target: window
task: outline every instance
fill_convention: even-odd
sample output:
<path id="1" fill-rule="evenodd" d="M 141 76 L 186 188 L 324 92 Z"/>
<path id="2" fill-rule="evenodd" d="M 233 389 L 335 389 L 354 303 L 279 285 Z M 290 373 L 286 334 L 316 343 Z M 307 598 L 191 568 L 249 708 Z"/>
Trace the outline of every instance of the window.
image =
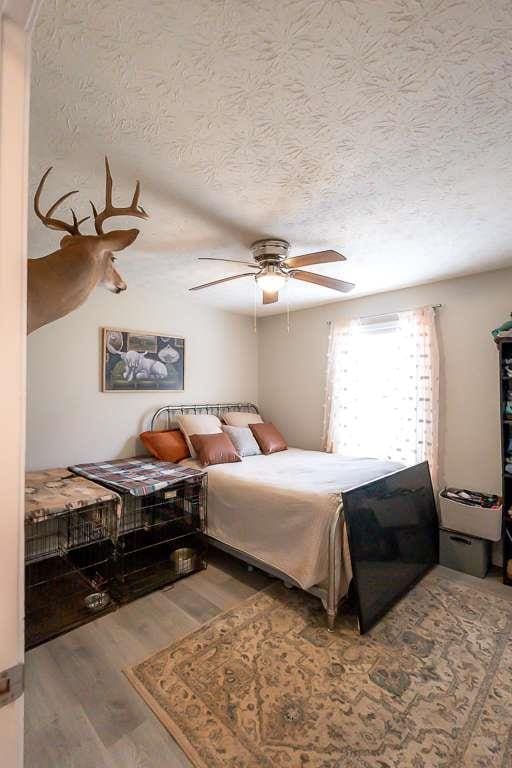
<path id="1" fill-rule="evenodd" d="M 433 479 L 437 470 L 438 394 L 438 354 L 434 310 L 429 307 L 390 315 L 358 319 L 334 325 L 332 329 L 329 350 L 325 434 L 325 449 L 349 456 L 365 456 L 397 461 L 410 465 L 428 459 Z"/>

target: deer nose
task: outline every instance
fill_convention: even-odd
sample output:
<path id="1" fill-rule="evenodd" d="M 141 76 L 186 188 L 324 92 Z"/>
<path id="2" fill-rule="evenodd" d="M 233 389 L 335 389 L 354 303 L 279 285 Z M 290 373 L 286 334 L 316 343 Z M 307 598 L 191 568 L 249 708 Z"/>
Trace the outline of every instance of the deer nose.
<path id="1" fill-rule="evenodd" d="M 118 294 L 126 290 L 128 285 L 124 284 L 121 286 L 116 287 L 115 292 L 117 294 Z"/>

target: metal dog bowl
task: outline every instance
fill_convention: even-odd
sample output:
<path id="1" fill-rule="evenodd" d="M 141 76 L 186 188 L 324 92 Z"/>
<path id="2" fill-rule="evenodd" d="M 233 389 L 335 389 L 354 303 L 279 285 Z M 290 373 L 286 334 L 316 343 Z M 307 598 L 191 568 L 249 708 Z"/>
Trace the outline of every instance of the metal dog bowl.
<path id="1" fill-rule="evenodd" d="M 106 592 L 102 591 L 89 594 L 84 599 L 84 604 L 87 609 L 92 612 L 99 611 L 106 607 L 110 602 L 110 595 Z"/>
<path id="2" fill-rule="evenodd" d="M 183 547 L 173 551 L 170 556 L 170 562 L 172 570 L 176 576 L 182 576 L 192 572 L 197 569 L 198 555 L 197 551 L 190 547 Z"/>

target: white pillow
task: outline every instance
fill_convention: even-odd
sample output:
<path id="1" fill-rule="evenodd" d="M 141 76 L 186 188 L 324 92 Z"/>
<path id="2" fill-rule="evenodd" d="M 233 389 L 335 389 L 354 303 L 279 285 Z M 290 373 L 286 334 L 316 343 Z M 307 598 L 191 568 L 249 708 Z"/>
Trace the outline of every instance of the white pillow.
<path id="1" fill-rule="evenodd" d="M 258 414 L 247 412 L 237 412 L 236 411 L 224 413 L 223 416 L 224 422 L 229 426 L 242 427 L 246 427 L 251 424 L 259 423 L 263 423 L 262 419 Z"/>
<path id="2" fill-rule="evenodd" d="M 222 431 L 227 434 L 234 446 L 238 454 L 242 457 L 257 455 L 261 454 L 260 448 L 249 427 L 235 427 L 227 425 L 222 427 Z"/>
<path id="3" fill-rule="evenodd" d="M 195 459 L 197 455 L 189 438 L 190 435 L 201 434 L 201 435 L 222 433 L 220 418 L 214 415 L 202 414 L 204 415 L 181 415 L 177 416 L 176 421 L 185 438 L 190 451 L 191 457 Z"/>

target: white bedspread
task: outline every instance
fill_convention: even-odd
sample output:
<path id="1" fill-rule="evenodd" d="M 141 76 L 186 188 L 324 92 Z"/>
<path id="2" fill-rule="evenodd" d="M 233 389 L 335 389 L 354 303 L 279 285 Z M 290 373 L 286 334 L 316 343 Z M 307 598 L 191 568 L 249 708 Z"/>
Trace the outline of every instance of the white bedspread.
<path id="1" fill-rule="evenodd" d="M 275 568 L 289 576 L 305 589 L 322 583 L 328 576 L 328 538 L 330 522 L 339 503 L 340 493 L 404 467 L 399 463 L 367 458 L 348 458 L 321 452 L 290 448 L 285 451 L 266 456 L 262 455 L 246 457 L 241 462 L 208 467 L 208 534 L 213 537 Z M 344 572 L 340 574 L 340 597 L 346 592 L 351 575 L 347 538 L 343 532 L 341 546 Z M 187 458 L 181 463 L 196 467 L 198 462 Z"/>

